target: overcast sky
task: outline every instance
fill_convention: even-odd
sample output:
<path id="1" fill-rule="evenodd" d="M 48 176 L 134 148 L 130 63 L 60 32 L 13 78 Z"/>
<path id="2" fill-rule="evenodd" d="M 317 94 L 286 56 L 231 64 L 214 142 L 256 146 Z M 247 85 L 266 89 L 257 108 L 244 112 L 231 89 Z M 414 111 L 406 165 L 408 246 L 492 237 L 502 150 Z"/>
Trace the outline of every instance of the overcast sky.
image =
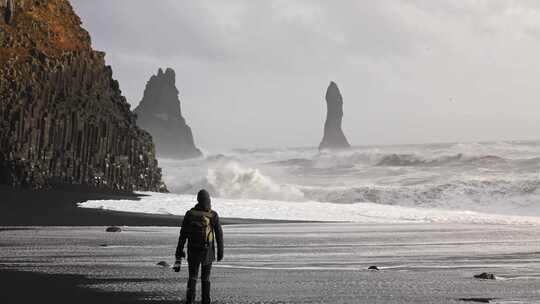
<path id="1" fill-rule="evenodd" d="M 540 139 L 540 1 L 457 0 L 298 1 L 289 0 L 273 1 L 235 0 L 221 1 L 190 0 L 71 0 L 92 38 L 94 48 L 107 52 L 106 58 L 133 109 L 141 100 L 146 81 L 160 67 L 175 68 L 183 114 L 194 133 L 196 144 L 204 149 L 307 146 L 317 146 L 321 139 L 326 110 L 324 94 L 331 79 L 338 84 L 344 99 L 343 131 L 353 145 L 524 139 Z"/>

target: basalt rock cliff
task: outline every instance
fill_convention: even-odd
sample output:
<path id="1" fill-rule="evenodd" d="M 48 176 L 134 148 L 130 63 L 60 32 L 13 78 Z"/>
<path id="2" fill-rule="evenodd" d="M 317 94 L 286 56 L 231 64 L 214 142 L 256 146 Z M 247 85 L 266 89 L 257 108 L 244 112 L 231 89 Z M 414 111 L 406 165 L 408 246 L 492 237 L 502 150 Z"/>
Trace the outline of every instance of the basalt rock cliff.
<path id="1" fill-rule="evenodd" d="M 345 136 L 342 130 L 343 104 L 343 98 L 335 82 L 332 81 L 329 86 L 326 93 L 327 113 L 326 122 L 325 122 L 323 139 L 319 146 L 319 150 L 341 150 L 350 149 L 350 145 Z"/>
<path id="2" fill-rule="evenodd" d="M 178 91 L 175 84 L 175 71 L 169 68 L 164 73 L 162 69 L 159 69 L 157 75 L 153 75 L 147 83 L 142 100 L 135 110 L 138 126 L 149 132 L 152 136 L 156 145 L 157 154 L 161 157 L 184 159 L 202 156 L 201 151 L 195 146 L 191 128 L 187 125 L 185 120 L 181 113 L 181 108 L 178 96 Z"/>
<path id="3" fill-rule="evenodd" d="M 105 65 L 104 53 L 92 50 L 89 34 L 82 28 L 80 20 L 67 0 L 0 0 L 0 184 L 35 189 L 47 188 L 69 184 L 81 185 L 92 189 L 121 190 L 129 191 L 136 190 L 165 191 L 150 135 L 136 126 L 136 118 L 126 100 L 121 94 L 118 82 L 113 79 L 111 67 Z"/>

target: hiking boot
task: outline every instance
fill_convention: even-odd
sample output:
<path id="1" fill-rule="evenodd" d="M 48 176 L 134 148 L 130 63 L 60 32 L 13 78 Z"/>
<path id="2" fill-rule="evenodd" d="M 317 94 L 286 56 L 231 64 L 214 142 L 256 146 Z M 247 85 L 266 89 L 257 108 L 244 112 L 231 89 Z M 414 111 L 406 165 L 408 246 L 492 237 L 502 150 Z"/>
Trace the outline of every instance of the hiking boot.
<path id="1" fill-rule="evenodd" d="M 210 281 L 203 281 L 202 283 L 201 281 L 202 291 L 202 299 L 201 304 L 210 304 L 211 302 L 210 293 L 210 289 L 211 285 Z"/>
<path id="2" fill-rule="evenodd" d="M 196 291 L 196 287 L 197 279 L 195 279 L 189 278 L 188 281 L 187 285 L 186 298 L 186 304 L 193 304 L 195 299 Z"/>

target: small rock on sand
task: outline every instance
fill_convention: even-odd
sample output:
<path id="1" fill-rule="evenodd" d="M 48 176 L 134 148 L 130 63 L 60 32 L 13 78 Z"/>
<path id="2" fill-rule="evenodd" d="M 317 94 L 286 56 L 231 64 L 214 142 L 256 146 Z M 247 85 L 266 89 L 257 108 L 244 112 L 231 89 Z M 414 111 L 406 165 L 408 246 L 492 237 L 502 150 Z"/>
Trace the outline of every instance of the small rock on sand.
<path id="1" fill-rule="evenodd" d="M 460 298 L 459 301 L 467 302 L 484 303 L 489 303 L 494 299 L 490 298 Z"/>
<path id="2" fill-rule="evenodd" d="M 378 270 L 380 269 L 376 266 L 370 266 L 369 265 L 368 270 Z"/>
<path id="3" fill-rule="evenodd" d="M 116 226 L 111 226 L 107 228 L 106 227 L 106 232 L 120 232 L 123 230 L 120 227 Z"/>
<path id="4" fill-rule="evenodd" d="M 485 272 L 480 274 L 474 275 L 474 278 L 481 279 L 491 280 L 495 280 L 496 278 L 497 277 L 493 274 L 491 273 L 487 273 Z"/>
<path id="5" fill-rule="evenodd" d="M 164 267 L 168 267 L 170 266 L 167 262 L 163 261 L 161 261 L 156 264 L 156 265 Z"/>

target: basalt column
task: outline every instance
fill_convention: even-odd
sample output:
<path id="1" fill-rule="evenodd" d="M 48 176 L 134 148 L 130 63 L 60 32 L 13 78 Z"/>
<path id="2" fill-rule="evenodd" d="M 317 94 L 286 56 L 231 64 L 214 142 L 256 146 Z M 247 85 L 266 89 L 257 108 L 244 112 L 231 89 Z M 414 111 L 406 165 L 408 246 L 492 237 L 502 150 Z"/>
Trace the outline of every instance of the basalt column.
<path id="1" fill-rule="evenodd" d="M 0 184 L 34 189 L 49 188 L 66 184 L 74 184 L 113 190 L 137 190 L 160 191 L 166 190 L 161 178 L 161 171 L 158 167 L 151 136 L 136 126 L 136 119 L 119 88 L 119 83 L 113 79 L 111 67 L 105 65 L 104 53 L 92 50 L 89 34 L 80 26 L 81 22 L 67 0 L 0 0 Z"/>

